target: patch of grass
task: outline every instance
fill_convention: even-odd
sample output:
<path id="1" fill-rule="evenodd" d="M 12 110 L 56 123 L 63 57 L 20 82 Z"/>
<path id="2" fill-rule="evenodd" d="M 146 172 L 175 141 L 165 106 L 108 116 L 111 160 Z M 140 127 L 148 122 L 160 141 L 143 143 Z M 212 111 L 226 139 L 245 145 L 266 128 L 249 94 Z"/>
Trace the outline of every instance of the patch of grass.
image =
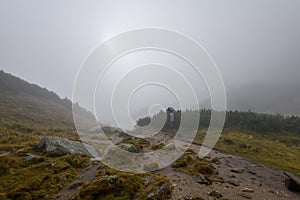
<path id="1" fill-rule="evenodd" d="M 276 133 L 271 133 L 267 134 L 232 130 L 225 130 L 222 134 L 217 144 L 216 143 L 216 148 L 221 149 L 234 154 L 242 156 L 247 157 L 253 160 L 264 164 L 277 170 L 288 171 L 295 174 L 295 175 L 300 176 L 300 161 L 299 157 L 300 153 L 300 136 L 295 134 L 283 133 L 282 134 Z M 202 143 L 206 130 L 200 130 L 197 136 L 196 142 Z"/>
<path id="2" fill-rule="evenodd" d="M 165 144 L 161 142 L 161 143 L 151 145 L 151 149 L 154 150 L 162 149 L 165 145 Z"/>
<path id="3" fill-rule="evenodd" d="M 192 149 L 188 149 L 179 159 L 175 161 L 172 165 L 173 168 L 177 168 L 185 172 L 186 173 L 193 175 L 198 175 L 203 174 L 208 176 L 213 174 L 214 172 L 214 168 L 211 163 L 208 162 L 200 159 L 197 155 Z"/>
<path id="4" fill-rule="evenodd" d="M 60 132 L 53 133 L 51 130 L 43 130 L 46 131 L 39 135 L 34 133 L 24 133 L 19 130 L 11 129 L 11 127 L 0 125 L 0 150 L 2 154 L 0 158 L 0 199 L 49 199 L 59 191 L 64 185 L 72 180 L 77 176 L 79 171 L 86 166 L 89 161 L 89 158 L 85 156 L 73 155 L 67 155 L 59 157 L 52 157 L 32 151 L 32 146 L 37 142 L 45 135 L 58 135 L 73 138 L 73 134 Z M 38 157 L 27 161 L 26 158 L 18 156 L 19 153 L 32 153 Z M 42 131 L 42 128 L 38 127 L 34 127 L 34 132 Z"/>
<path id="5" fill-rule="evenodd" d="M 131 144 L 135 146 L 140 153 L 141 149 L 142 151 L 144 147 L 148 147 L 150 146 L 150 142 L 148 140 L 141 138 L 124 138 L 123 140 L 117 143 L 117 145 L 119 144 L 123 144 L 123 143 L 127 144 Z"/>
<path id="6" fill-rule="evenodd" d="M 2 157 L 0 167 L 1 169 L 5 169 L 5 173 L 2 173 L 0 177 L 0 193 L 4 194 L 7 198 L 12 199 L 48 199 L 57 193 L 65 184 L 69 182 L 77 176 L 79 169 L 85 166 L 88 161 L 87 157 L 82 157 L 75 155 L 68 155 L 60 157 L 55 158 L 45 157 L 39 162 L 34 162 L 28 161 L 24 158 L 21 158 L 16 155 L 9 155 L 9 157 Z"/>
<path id="7" fill-rule="evenodd" d="M 85 183 L 79 190 L 79 194 L 74 198 L 77 200 L 87 199 L 96 200 L 113 200 L 140 199 L 147 199 L 147 197 L 150 193 L 154 192 L 159 185 L 165 184 L 170 188 L 170 184 L 167 179 L 162 177 L 149 174 L 134 174 L 121 172 L 102 166 L 106 171 L 106 174 L 99 173 L 96 179 L 88 183 Z M 169 197 L 163 194 L 155 199 L 169 199 Z M 152 181 L 147 182 L 147 179 Z"/>

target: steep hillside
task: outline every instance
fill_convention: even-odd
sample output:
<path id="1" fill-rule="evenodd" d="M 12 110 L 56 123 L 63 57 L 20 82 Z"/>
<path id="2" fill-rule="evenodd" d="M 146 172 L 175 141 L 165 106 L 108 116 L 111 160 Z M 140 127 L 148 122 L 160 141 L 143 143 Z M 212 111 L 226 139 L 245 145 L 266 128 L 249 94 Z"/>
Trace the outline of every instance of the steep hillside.
<path id="1" fill-rule="evenodd" d="M 0 124 L 8 126 L 25 126 L 41 126 L 45 128 L 74 128 L 72 113 L 72 104 L 70 100 L 61 98 L 53 92 L 49 91 L 34 84 L 31 84 L 19 78 L 0 70 Z M 82 116 L 88 118 L 93 116 L 82 108 Z"/>

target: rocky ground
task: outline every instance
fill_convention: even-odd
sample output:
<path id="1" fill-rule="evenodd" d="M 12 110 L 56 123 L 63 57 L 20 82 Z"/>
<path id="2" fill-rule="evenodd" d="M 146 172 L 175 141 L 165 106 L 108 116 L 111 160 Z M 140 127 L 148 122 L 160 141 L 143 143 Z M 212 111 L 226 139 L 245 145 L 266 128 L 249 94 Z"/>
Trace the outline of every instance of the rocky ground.
<path id="1" fill-rule="evenodd" d="M 241 200 L 245 199 L 266 200 L 292 200 L 300 199 L 300 193 L 287 190 L 285 186 L 285 177 L 282 172 L 274 170 L 244 158 L 216 150 L 212 150 L 201 162 L 207 162 L 214 168 L 213 171 L 206 174 L 192 173 L 186 170 L 189 164 L 186 166 L 180 167 L 173 165 L 151 173 L 153 175 L 163 177 L 169 181 L 171 193 L 168 198 L 176 200 L 181 199 L 185 200 L 192 199 L 222 199 Z M 79 177 L 71 183 L 67 185 L 56 195 L 54 199 L 71 199 L 75 197 L 82 186 L 83 185 L 96 179 L 97 175 L 103 169 L 98 161 L 93 161 L 81 172 Z M 193 144 L 191 148 L 194 152 L 198 152 L 200 147 L 201 146 Z M 166 142 L 162 137 L 158 140 Z M 157 197 L 151 198 L 149 193 L 148 199 L 154 199 Z"/>
<path id="2" fill-rule="evenodd" d="M 282 172 L 272 170 L 268 168 L 244 158 L 213 150 L 205 159 L 218 161 L 214 164 L 213 164 L 216 169 L 217 176 L 219 180 L 212 181 L 212 185 L 199 184 L 197 177 L 193 177 L 178 170 L 170 167 L 161 170 L 155 173 L 157 173 L 168 178 L 173 186 L 172 195 L 172 199 L 192 199 L 198 197 L 204 199 L 224 199 L 239 200 L 244 199 L 267 200 L 283 200 L 300 199 L 300 193 L 290 191 L 285 188 L 285 177 Z M 199 149 L 194 144 L 193 149 Z"/>

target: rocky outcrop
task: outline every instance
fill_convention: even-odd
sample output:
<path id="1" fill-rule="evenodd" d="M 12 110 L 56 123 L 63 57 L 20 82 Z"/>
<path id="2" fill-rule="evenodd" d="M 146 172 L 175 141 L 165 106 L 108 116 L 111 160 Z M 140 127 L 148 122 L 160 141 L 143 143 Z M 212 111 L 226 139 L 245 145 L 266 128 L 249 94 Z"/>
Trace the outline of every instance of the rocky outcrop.
<path id="1" fill-rule="evenodd" d="M 35 151 L 49 154 L 56 155 L 61 156 L 59 155 L 73 154 L 86 155 L 90 155 L 90 151 L 91 153 L 92 151 L 93 155 L 97 155 L 97 151 L 91 146 L 78 141 L 73 141 L 66 139 L 62 138 L 46 137 L 39 140 L 41 141 L 36 144 L 35 144 L 33 148 Z"/>

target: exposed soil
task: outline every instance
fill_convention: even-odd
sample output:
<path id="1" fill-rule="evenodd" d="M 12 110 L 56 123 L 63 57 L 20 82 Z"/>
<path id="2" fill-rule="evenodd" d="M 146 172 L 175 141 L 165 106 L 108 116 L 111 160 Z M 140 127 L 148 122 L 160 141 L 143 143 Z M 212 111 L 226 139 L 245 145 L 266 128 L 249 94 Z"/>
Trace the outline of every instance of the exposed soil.
<path id="1" fill-rule="evenodd" d="M 207 186 L 202 184 L 197 183 L 196 178 L 190 175 L 184 173 L 179 170 L 168 167 L 156 172 L 159 175 L 167 177 L 173 186 L 172 199 L 191 199 L 196 197 L 200 197 L 204 199 L 218 199 L 215 197 L 208 195 L 208 193 L 215 190 L 219 191 L 222 195 L 221 199 L 241 200 L 242 199 L 269 200 L 292 200 L 300 199 L 300 193 L 290 191 L 285 188 L 285 177 L 282 172 L 276 171 L 241 157 L 213 150 L 209 154 L 206 159 L 210 160 L 217 157 L 220 162 L 214 165 L 221 181 L 214 180 L 212 184 Z M 192 149 L 198 149 L 200 148 L 193 144 Z"/>

